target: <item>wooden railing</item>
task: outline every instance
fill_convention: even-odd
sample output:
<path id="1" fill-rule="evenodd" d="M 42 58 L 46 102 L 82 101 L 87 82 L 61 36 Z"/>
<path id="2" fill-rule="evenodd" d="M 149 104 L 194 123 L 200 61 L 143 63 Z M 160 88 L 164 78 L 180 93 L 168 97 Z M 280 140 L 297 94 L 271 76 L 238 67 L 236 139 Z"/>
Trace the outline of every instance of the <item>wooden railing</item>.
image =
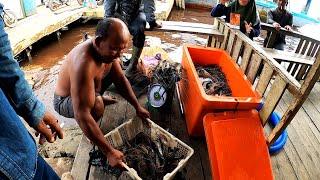
<path id="1" fill-rule="evenodd" d="M 264 23 L 261 23 L 261 28 L 271 33 L 270 34 L 266 47 L 273 47 L 273 45 L 276 39 L 277 34 L 279 33 L 287 36 L 291 36 L 297 38 L 299 38 L 299 42 L 296 48 L 295 49 L 295 54 L 302 55 L 301 57 L 307 60 L 306 61 L 305 64 L 303 61 L 299 62 L 289 62 L 289 65 L 286 70 L 298 80 L 304 79 L 310 70 L 311 64 L 306 62 L 311 59 L 313 59 L 319 54 L 320 50 L 320 41 L 304 35 L 296 31 L 288 31 L 283 28 L 281 28 L 278 32 L 272 25 Z"/>
<path id="2" fill-rule="evenodd" d="M 271 114 L 274 111 L 283 95 L 286 90 L 292 95 L 293 99 L 292 103 L 285 109 L 280 122 L 270 133 L 267 138 L 267 144 L 269 145 L 274 142 L 291 122 L 314 86 L 320 75 L 320 55 L 318 55 L 313 65 L 309 68 L 309 72 L 306 76 L 302 84 L 301 84 L 282 66 L 274 59 L 263 50 L 260 46 L 255 44 L 252 40 L 238 30 L 232 29 L 221 19 L 215 19 L 215 25 L 224 35 L 224 39 L 222 43 L 217 41 L 212 41 L 211 46 L 226 50 L 230 55 L 238 64 L 240 68 L 244 71 L 250 81 L 254 86 L 257 92 L 263 97 L 264 105 L 259 113 L 262 125 L 265 126 L 268 121 Z"/>

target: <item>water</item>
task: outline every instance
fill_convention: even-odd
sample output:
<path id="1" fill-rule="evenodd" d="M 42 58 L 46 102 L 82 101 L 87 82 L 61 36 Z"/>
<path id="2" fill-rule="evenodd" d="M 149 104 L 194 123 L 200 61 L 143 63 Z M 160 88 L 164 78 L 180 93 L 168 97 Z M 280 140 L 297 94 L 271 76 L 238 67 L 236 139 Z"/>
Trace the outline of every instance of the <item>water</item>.
<path id="1" fill-rule="evenodd" d="M 82 35 L 85 31 L 93 36 L 95 29 L 96 21 L 91 21 L 86 24 L 79 23 L 75 23 L 69 26 L 69 30 L 61 32 L 60 40 L 58 40 L 55 33 L 47 37 L 42 39 L 33 45 L 32 56 L 32 63 L 28 63 L 26 60 L 21 66 L 36 67 L 41 67 L 46 69 L 51 67 L 59 61 L 64 58 L 65 55 L 74 47 L 82 41 Z"/>

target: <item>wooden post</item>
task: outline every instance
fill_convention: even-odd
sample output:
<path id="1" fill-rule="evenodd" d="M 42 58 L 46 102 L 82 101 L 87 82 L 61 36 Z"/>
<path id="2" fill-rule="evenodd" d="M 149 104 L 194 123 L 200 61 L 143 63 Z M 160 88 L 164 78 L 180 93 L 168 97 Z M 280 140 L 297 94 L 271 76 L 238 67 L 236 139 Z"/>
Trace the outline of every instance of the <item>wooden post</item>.
<path id="1" fill-rule="evenodd" d="M 271 88 L 267 96 L 263 107 L 259 113 L 263 127 L 266 124 L 271 114 L 274 110 L 276 106 L 281 98 L 287 86 L 287 82 L 278 74 L 275 79 Z"/>
<path id="2" fill-rule="evenodd" d="M 278 33 L 278 31 L 277 33 L 274 29 L 274 31 L 270 31 L 270 35 L 266 46 L 268 48 L 272 48 L 276 39 L 276 37 Z"/>

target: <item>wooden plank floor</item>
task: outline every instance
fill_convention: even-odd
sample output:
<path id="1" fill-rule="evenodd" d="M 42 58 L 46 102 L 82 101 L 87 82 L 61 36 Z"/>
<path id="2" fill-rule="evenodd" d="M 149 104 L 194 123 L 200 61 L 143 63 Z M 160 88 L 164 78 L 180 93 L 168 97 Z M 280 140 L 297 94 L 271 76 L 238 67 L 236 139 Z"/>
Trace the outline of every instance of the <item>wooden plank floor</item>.
<path id="1" fill-rule="evenodd" d="M 166 129 L 175 136 L 192 147 L 196 151 L 192 157 L 189 161 L 184 171 L 184 175 L 185 175 L 187 179 L 197 179 L 202 180 L 207 179 L 211 179 L 210 168 L 207 152 L 206 144 L 204 139 L 195 139 L 188 136 L 186 127 L 184 119 L 180 112 L 178 101 L 175 95 L 173 101 L 172 108 L 168 111 L 159 111 L 149 108 L 151 115 L 151 119 L 156 123 Z M 79 146 L 75 161 L 80 163 L 74 163 L 72 170 L 72 175 L 77 179 L 104 179 L 107 177 L 112 179 L 109 175 L 102 171 L 100 167 L 88 166 L 82 165 L 88 162 L 88 149 L 92 149 L 94 147 L 90 144 L 89 144 L 85 138 L 83 138 Z M 116 93 L 112 93 L 119 101 L 116 105 L 107 106 L 104 117 L 101 124 L 101 128 L 105 134 L 121 124 L 126 120 L 132 118 L 135 114 L 133 107 L 130 105 Z M 139 100 L 140 104 L 145 105 L 147 100 L 146 96 L 142 96 Z M 81 157 L 82 162 L 78 161 Z M 89 170 L 85 170 L 85 168 L 89 168 Z"/>
<path id="2" fill-rule="evenodd" d="M 276 180 L 283 179 L 287 180 L 296 179 L 320 179 L 320 96 L 320 83 L 317 83 L 311 93 L 307 100 L 287 129 L 289 137 L 287 142 L 283 151 L 275 155 L 271 156 L 274 176 Z M 180 113 L 178 101 L 174 98 L 171 110 L 168 112 L 155 111 L 154 109 L 149 109 L 152 116 L 152 120 L 189 145 L 196 151 L 193 156 L 189 161 L 184 171 L 187 179 L 211 179 L 210 168 L 207 152 L 206 143 L 204 139 L 199 139 L 191 138 L 187 135 L 187 131 L 184 118 Z M 125 120 L 134 116 L 134 109 L 123 99 L 119 95 L 112 93 L 120 100 L 119 104 L 108 106 L 105 116 L 109 119 L 103 119 L 101 126 L 105 133 L 124 122 Z M 83 159 L 82 163 L 75 163 L 72 172 L 78 179 L 103 179 L 110 176 L 103 172 L 100 168 L 92 167 L 88 166 L 88 170 L 84 170 L 83 161 L 87 161 L 88 157 L 88 146 L 93 147 L 84 140 L 83 140 L 78 151 L 75 162 L 79 162 L 78 157 Z M 284 108 L 288 106 L 292 99 L 288 93 L 285 94 L 276 110 L 282 115 Z M 143 106 L 146 102 L 146 97 L 144 96 L 138 100 Z M 79 167 L 83 173 L 75 173 Z"/>
<path id="3" fill-rule="evenodd" d="M 288 140 L 284 148 L 284 151 L 282 151 L 278 154 L 271 157 L 272 158 L 273 172 L 276 179 L 320 179 L 320 132 L 320 83 L 316 83 L 316 84 L 303 106 L 299 111 L 294 119 L 287 129 L 288 135 Z M 285 93 L 279 104 L 279 107 L 275 110 L 281 114 L 282 114 L 285 107 L 289 105 L 292 100 L 292 97 L 290 97 L 289 93 Z"/>

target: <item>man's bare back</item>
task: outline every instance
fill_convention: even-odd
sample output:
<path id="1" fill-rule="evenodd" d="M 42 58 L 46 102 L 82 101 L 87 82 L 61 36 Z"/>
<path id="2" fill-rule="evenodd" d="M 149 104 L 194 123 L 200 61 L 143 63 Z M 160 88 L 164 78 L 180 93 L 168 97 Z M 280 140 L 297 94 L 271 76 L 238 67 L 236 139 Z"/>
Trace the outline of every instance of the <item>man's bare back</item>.
<path id="1" fill-rule="evenodd" d="M 95 92 L 101 92 L 101 80 L 109 73 L 112 66 L 112 62 L 108 64 L 94 60 L 92 53 L 92 41 L 93 40 L 89 39 L 84 42 L 76 46 L 67 56 L 65 61 L 61 67 L 55 91 L 56 95 L 64 97 L 70 96 L 71 92 L 70 91 L 72 84 L 70 81 L 70 74 L 76 74 L 79 72 L 86 72 L 91 75 L 89 76 L 94 82 L 94 86 Z"/>

